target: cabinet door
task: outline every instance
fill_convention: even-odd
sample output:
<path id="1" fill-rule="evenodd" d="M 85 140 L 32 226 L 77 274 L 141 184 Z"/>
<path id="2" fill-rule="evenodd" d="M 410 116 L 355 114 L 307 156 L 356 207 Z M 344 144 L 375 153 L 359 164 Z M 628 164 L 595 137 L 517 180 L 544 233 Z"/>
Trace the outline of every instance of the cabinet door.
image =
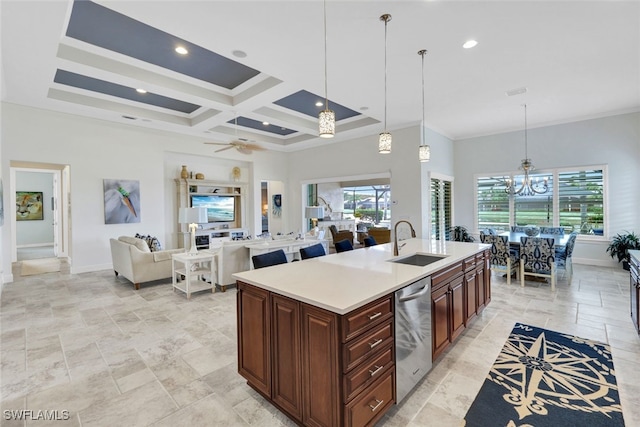
<path id="1" fill-rule="evenodd" d="M 490 257 L 490 252 L 485 250 L 484 259 L 484 295 L 485 307 L 489 304 L 491 300 L 491 280 Z"/>
<path id="2" fill-rule="evenodd" d="M 450 308 L 451 320 L 450 341 L 452 342 L 461 334 L 465 327 L 465 304 L 466 302 L 464 292 L 464 276 L 460 276 L 451 280 L 449 287 L 450 291 Z"/>
<path id="3" fill-rule="evenodd" d="M 302 413 L 301 370 L 300 317 L 300 305 L 297 301 L 277 295 L 272 295 L 272 309 L 273 317 L 272 321 L 273 351 L 272 394 L 273 401 L 298 420 L 301 420 Z"/>
<path id="4" fill-rule="evenodd" d="M 640 318 L 638 312 L 640 300 L 640 282 L 639 269 L 637 265 L 632 258 L 632 263 L 630 263 L 630 309 L 632 321 L 636 329 L 640 334 Z"/>
<path id="5" fill-rule="evenodd" d="M 469 323 L 471 319 L 475 317 L 477 313 L 478 302 L 477 281 L 477 275 L 475 270 L 465 274 L 464 281 L 464 289 L 466 306 L 465 315 L 465 324 Z"/>
<path id="6" fill-rule="evenodd" d="M 271 352 L 270 343 L 271 339 L 270 324 L 270 317 L 269 292 L 238 281 L 237 305 L 238 341 L 238 372 L 255 388 L 266 396 L 271 397 Z"/>
<path id="7" fill-rule="evenodd" d="M 479 266 L 476 271 L 476 277 L 475 275 L 476 280 L 477 300 L 477 313 L 479 314 L 484 308 L 486 304 L 485 297 L 485 274 L 484 263 L 478 265 Z"/>
<path id="8" fill-rule="evenodd" d="M 435 360 L 444 350 L 450 342 L 449 309 L 449 290 L 448 286 L 444 286 L 432 292 L 432 353 L 433 355 L 432 359 Z"/>
<path id="9" fill-rule="evenodd" d="M 305 426 L 339 426 L 341 407 L 340 395 L 339 344 L 338 320 L 337 315 L 306 304 L 301 304 L 302 320 L 302 372 L 303 414 L 302 421 Z"/>

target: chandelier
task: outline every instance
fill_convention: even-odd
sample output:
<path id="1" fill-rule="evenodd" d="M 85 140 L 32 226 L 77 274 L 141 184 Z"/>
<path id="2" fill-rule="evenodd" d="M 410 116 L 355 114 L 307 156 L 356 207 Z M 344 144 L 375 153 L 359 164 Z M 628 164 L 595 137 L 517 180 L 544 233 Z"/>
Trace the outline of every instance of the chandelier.
<path id="1" fill-rule="evenodd" d="M 326 17 L 326 0 L 323 2 L 324 12 L 324 78 L 325 100 L 325 109 L 319 113 L 319 136 L 322 138 L 332 138 L 335 134 L 335 112 L 329 109 L 327 90 L 327 40 Z"/>
<path id="2" fill-rule="evenodd" d="M 425 115 L 425 105 L 424 101 L 425 97 L 424 80 L 424 57 L 428 50 L 423 49 L 417 52 L 422 58 L 422 115 L 421 138 L 421 144 L 419 147 L 419 162 L 426 162 L 430 160 L 430 146 L 426 142 Z"/>
<path id="3" fill-rule="evenodd" d="M 384 128 L 383 132 L 379 134 L 379 154 L 387 154 L 391 152 L 392 139 L 392 135 L 387 130 L 387 25 L 391 18 L 391 14 L 383 14 L 380 18 L 381 21 L 384 21 L 385 25 L 385 38 L 384 71 Z"/>
<path id="4" fill-rule="evenodd" d="M 518 169 L 524 171 L 524 176 L 522 183 L 518 189 L 516 189 L 517 183 L 515 179 L 513 181 L 509 178 L 505 180 L 506 183 L 505 192 L 511 195 L 531 196 L 539 194 L 545 194 L 548 190 L 548 179 L 546 176 L 541 183 L 537 178 L 535 183 L 529 175 L 529 173 L 536 169 L 529 157 L 528 159 L 527 142 L 527 125 L 526 104 L 524 104 L 525 126 L 524 130 L 525 142 L 525 159 L 522 159 L 520 168 Z"/>

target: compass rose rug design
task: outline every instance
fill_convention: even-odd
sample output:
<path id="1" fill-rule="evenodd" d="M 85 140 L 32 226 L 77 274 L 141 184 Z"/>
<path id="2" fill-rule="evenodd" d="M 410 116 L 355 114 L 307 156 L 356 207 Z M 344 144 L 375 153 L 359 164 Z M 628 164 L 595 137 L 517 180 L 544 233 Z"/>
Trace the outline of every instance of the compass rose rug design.
<path id="1" fill-rule="evenodd" d="M 494 426 L 525 427 L 590 426 L 622 427 L 624 424 L 610 348 L 607 344 L 524 324 L 516 323 L 508 339 L 493 365 L 479 392 L 467 413 L 463 425 L 467 427 L 489 427 Z"/>

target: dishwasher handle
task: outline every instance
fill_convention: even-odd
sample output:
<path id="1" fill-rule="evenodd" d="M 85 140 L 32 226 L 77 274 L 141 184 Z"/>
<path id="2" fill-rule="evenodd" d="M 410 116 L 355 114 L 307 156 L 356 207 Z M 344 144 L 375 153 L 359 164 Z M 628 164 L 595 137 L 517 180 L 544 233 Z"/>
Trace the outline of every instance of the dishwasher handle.
<path id="1" fill-rule="evenodd" d="M 399 302 L 403 303 L 404 302 L 410 301 L 421 297 L 425 295 L 429 292 L 429 286 L 427 283 L 421 290 L 417 292 L 407 296 L 399 298 Z"/>

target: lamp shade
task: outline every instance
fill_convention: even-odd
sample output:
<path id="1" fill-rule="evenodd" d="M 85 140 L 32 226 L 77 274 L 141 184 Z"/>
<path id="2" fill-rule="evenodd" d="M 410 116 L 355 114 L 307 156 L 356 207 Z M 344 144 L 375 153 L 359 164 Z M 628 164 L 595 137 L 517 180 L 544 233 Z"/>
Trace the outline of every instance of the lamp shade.
<path id="1" fill-rule="evenodd" d="M 324 218 L 324 206 L 307 206 L 305 209 L 305 218 L 317 219 L 318 218 Z"/>
<path id="2" fill-rule="evenodd" d="M 180 223 L 189 224 L 196 223 L 194 224 L 208 223 L 207 208 L 203 207 L 198 207 L 196 208 L 179 208 L 179 216 L 178 220 Z"/>

